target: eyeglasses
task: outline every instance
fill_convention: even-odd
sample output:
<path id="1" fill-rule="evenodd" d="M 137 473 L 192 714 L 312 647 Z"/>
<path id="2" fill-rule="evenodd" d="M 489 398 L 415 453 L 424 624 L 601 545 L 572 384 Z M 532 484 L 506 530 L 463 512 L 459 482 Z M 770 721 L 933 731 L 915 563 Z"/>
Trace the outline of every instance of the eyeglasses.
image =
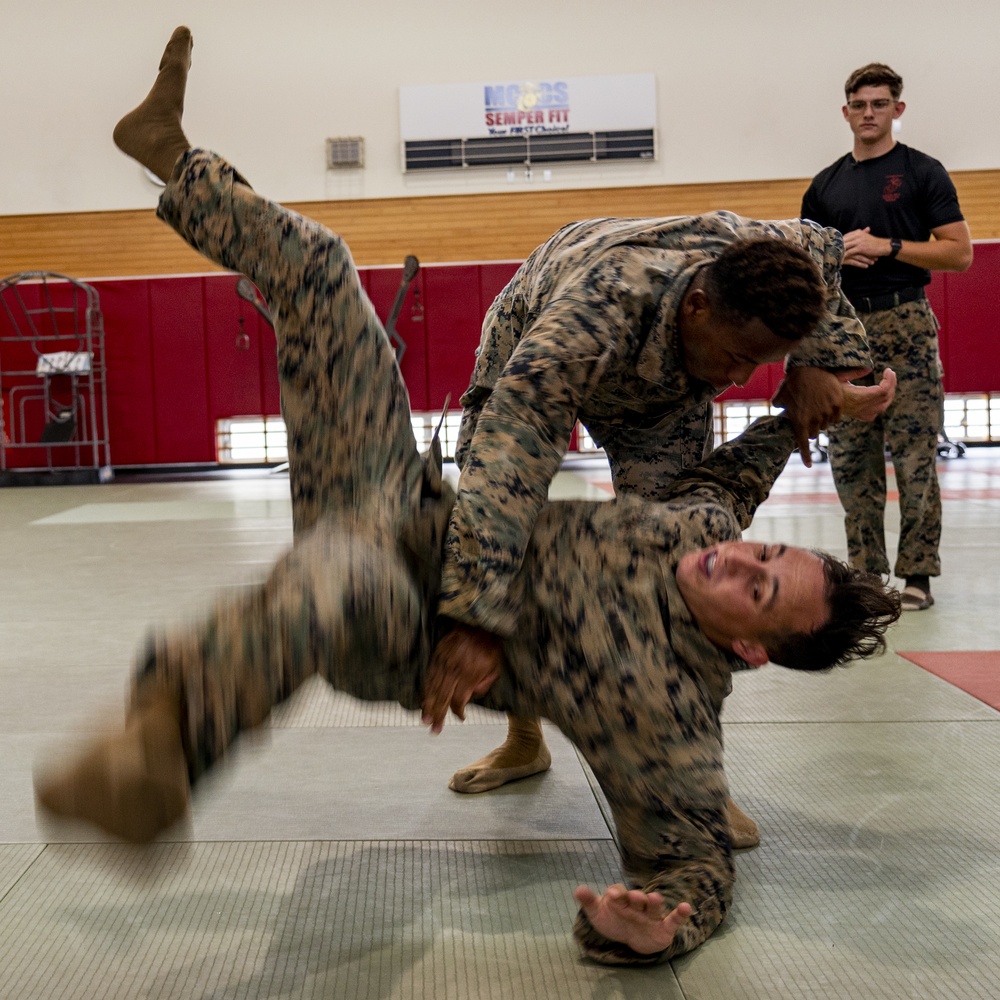
<path id="1" fill-rule="evenodd" d="M 883 98 L 869 101 L 859 100 L 851 100 L 847 102 L 847 107 L 849 111 L 856 113 L 864 112 L 869 105 L 874 112 L 884 111 L 897 102 L 893 99 L 888 99 Z"/>

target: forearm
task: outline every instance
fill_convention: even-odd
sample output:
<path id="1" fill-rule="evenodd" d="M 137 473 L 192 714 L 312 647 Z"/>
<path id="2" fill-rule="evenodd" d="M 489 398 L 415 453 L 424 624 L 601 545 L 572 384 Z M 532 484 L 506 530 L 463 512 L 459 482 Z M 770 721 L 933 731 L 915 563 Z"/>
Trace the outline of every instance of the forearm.
<path id="1" fill-rule="evenodd" d="M 973 250 L 967 223 L 958 221 L 931 229 L 931 239 L 925 240 L 900 239 L 895 259 L 907 264 L 929 270 L 964 271 L 972 264 Z M 880 258 L 890 258 L 893 253 L 893 233 L 872 233 L 867 228 L 847 233 L 844 238 L 846 249 L 845 262 L 856 266 L 867 267 L 877 263 Z"/>
<path id="2" fill-rule="evenodd" d="M 841 290 L 839 280 L 835 289 L 828 289 L 825 313 L 815 331 L 797 343 L 788 354 L 786 364 L 787 368 L 800 367 L 813 367 L 835 372 L 858 369 L 868 369 L 872 367 L 871 355 L 863 326 L 851 304 Z"/>
<path id="3" fill-rule="evenodd" d="M 469 453 L 460 479 L 458 496 L 445 541 L 439 613 L 498 635 L 509 635 L 514 626 L 521 597 L 515 590 L 515 582 L 531 533 L 569 440 L 569 418 L 563 417 L 553 433 L 538 435 L 532 427 L 515 419 L 489 412 L 480 417 L 475 450 Z"/>
<path id="4" fill-rule="evenodd" d="M 932 239 L 926 242 L 901 240 L 901 248 L 895 258 L 904 263 L 930 270 L 962 272 L 967 269 L 972 261 L 972 246 L 956 240 Z M 886 255 L 891 251 L 891 241 L 886 239 Z"/>
<path id="5" fill-rule="evenodd" d="M 783 413 L 757 419 L 739 436 L 715 449 L 702 464 L 686 473 L 673 484 L 664 499 L 689 497 L 696 489 L 701 497 L 709 493 L 718 502 L 730 508 L 743 529 L 748 527 L 757 508 L 765 500 L 796 446 L 792 424 Z"/>
<path id="6" fill-rule="evenodd" d="M 534 525 L 569 442 L 578 414 L 607 363 L 616 328 L 605 313 L 590 311 L 587 303 L 563 302 L 549 308 L 516 348 L 480 412 L 470 441 L 464 449 L 458 496 L 445 542 L 440 612 L 500 636 L 512 632 L 520 600 L 512 591 Z"/>
<path id="7" fill-rule="evenodd" d="M 840 371 L 871 367 L 871 356 L 863 327 L 854 309 L 842 291 L 840 270 L 844 254 L 844 240 L 836 230 L 807 226 L 808 245 L 813 257 L 820 265 L 826 289 L 825 311 L 816 330 L 796 344 L 788 354 L 787 367 L 814 367 L 834 371 Z"/>

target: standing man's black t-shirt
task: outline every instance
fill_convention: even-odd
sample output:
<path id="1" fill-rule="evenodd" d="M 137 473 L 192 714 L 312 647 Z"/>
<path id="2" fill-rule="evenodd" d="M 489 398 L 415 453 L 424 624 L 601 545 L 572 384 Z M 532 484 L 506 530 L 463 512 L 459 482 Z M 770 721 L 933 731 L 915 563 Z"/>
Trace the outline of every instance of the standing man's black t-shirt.
<path id="1" fill-rule="evenodd" d="M 954 185 L 940 161 L 898 142 L 887 154 L 868 160 L 856 161 L 850 152 L 816 175 L 803 199 L 801 217 L 846 233 L 868 227 L 874 236 L 924 242 L 928 241 L 934 228 L 964 220 Z M 849 299 L 879 296 L 906 288 L 922 287 L 931 281 L 930 271 L 883 256 L 868 268 L 845 266 L 842 271 L 842 288 Z"/>

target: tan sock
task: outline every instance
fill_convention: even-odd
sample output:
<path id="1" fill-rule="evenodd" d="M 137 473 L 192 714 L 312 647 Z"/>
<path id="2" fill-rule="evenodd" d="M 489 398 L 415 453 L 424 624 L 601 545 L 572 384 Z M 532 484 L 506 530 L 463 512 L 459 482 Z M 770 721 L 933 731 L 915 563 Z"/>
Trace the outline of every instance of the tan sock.
<path id="1" fill-rule="evenodd" d="M 760 842 L 760 831 L 755 821 L 745 814 L 742 810 L 732 799 L 727 798 L 727 815 L 731 833 L 732 845 L 734 849 L 747 849 L 757 846 Z"/>
<path id="2" fill-rule="evenodd" d="M 177 159 L 191 147 L 181 127 L 187 78 L 191 63 L 192 38 L 189 28 L 181 26 L 174 31 L 164 51 L 156 80 L 144 101 L 119 121 L 113 133 L 114 142 L 121 150 L 144 166 L 165 182 L 169 180 Z"/>
<path id="3" fill-rule="evenodd" d="M 543 737 L 539 719 L 525 719 L 508 715 L 508 736 L 503 744 L 478 761 L 456 772 L 448 784 L 450 789 L 464 793 L 476 793 L 490 790 L 510 782 L 548 770 L 551 765 L 551 756 Z"/>
<path id="4" fill-rule="evenodd" d="M 133 843 L 148 843 L 184 816 L 188 807 L 190 791 L 175 702 L 160 693 L 145 698 L 129 715 L 124 731 L 99 738 L 70 764 L 35 776 L 36 799 L 42 811 L 58 817 L 88 822 L 117 837 Z"/>

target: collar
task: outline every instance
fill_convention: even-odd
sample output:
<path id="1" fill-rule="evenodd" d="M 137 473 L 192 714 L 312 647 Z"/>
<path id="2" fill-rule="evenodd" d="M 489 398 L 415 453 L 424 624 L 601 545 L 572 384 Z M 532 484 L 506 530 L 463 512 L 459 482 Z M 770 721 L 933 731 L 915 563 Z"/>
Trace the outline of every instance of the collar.
<path id="1" fill-rule="evenodd" d="M 750 664 L 733 653 L 728 653 L 711 642 L 700 628 L 683 599 L 676 580 L 675 563 L 664 570 L 666 607 L 670 631 L 669 642 L 676 656 L 691 672 L 703 679 L 715 709 L 720 712 L 724 698 L 732 691 L 732 671 L 750 669 Z"/>
<path id="2" fill-rule="evenodd" d="M 664 283 L 664 290 L 660 298 L 644 345 L 640 351 L 636 367 L 637 374 L 645 380 L 657 384 L 663 383 L 667 378 L 684 394 L 699 393 L 705 384 L 688 376 L 683 367 L 683 354 L 680 342 L 677 319 L 683 298 L 698 271 L 709 264 L 711 259 L 706 257 L 691 264 L 674 277 Z"/>
<path id="3" fill-rule="evenodd" d="M 850 161 L 850 165 L 855 168 L 878 163 L 891 155 L 903 146 L 897 139 L 887 151 L 872 157 L 857 159 L 854 154 L 854 149 L 849 155 Z"/>

